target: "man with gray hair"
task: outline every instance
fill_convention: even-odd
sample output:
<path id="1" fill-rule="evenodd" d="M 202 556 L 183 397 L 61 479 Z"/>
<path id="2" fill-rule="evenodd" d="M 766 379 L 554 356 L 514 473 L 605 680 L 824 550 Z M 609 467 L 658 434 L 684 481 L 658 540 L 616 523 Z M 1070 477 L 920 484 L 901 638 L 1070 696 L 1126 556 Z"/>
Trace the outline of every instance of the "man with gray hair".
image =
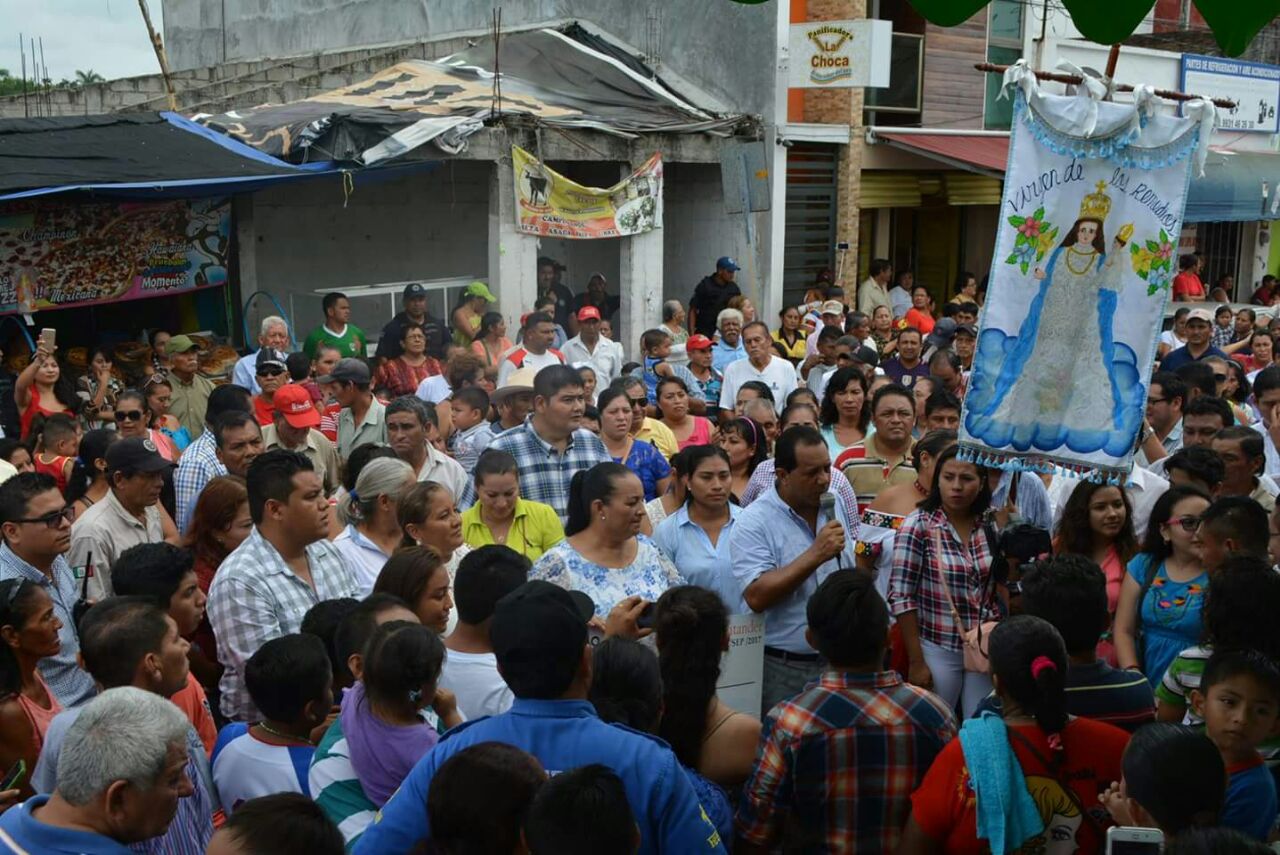
<path id="1" fill-rule="evenodd" d="M 268 316 L 261 321 L 258 340 L 260 348 L 268 348 L 282 352 L 289 352 L 289 333 L 285 320 L 278 316 Z M 233 383 L 250 390 L 254 396 L 260 394 L 261 389 L 256 379 L 256 363 L 259 351 L 256 350 L 239 359 L 235 365 L 233 373 Z"/>
<path id="2" fill-rule="evenodd" d="M 455 501 L 459 500 L 469 481 L 466 471 L 456 460 L 436 448 L 435 443 L 439 438 L 439 424 L 435 407 L 411 394 L 396 399 L 387 405 L 385 415 L 388 443 L 398 456 L 413 468 L 418 481 L 433 481 L 447 487 Z"/>
<path id="3" fill-rule="evenodd" d="M 182 747 L 182 798 L 175 811 L 171 806 L 163 816 L 164 822 L 141 837 L 131 837 L 127 842 L 147 841 L 132 850 L 165 855 L 203 852 L 213 833 L 212 816 L 219 807 L 204 746 L 188 717 L 172 698 L 186 690 L 192 679 L 187 661 L 188 643 L 179 635 L 177 623 L 148 598 L 136 596 L 114 596 L 97 603 L 86 612 L 80 623 L 82 661 L 93 678 L 107 691 L 126 686 L 153 697 L 176 710 L 184 726 L 175 738 Z M 70 738 L 96 701 L 62 710 L 49 724 L 40 757 L 30 778 L 33 791 L 48 794 L 58 791 L 65 798 L 75 793 L 86 773 L 84 745 Z M 101 735 L 95 745 L 116 747 L 131 743 L 136 751 L 140 746 L 139 734 L 126 731 L 117 736 Z M 121 822 L 121 794 L 107 801 L 110 820 Z M 112 849 L 36 848 L 31 851 L 116 852 Z M 90 733 L 103 734 L 100 726 L 92 725 Z M 139 796 L 122 796 L 126 805 Z M 132 778 L 134 785 L 143 786 L 144 779 Z M 129 814 L 145 809 L 135 804 Z"/>
<path id="4" fill-rule="evenodd" d="M 739 310 L 726 308 L 717 315 L 717 327 L 719 331 L 719 337 L 713 348 L 713 366 L 715 370 L 723 373 L 725 367 L 735 361 L 746 358 L 746 351 L 741 339 L 744 317 Z"/>
<path id="5" fill-rule="evenodd" d="M 109 689 L 86 705 L 66 735 L 58 765 L 59 785 L 51 795 L 37 795 L 0 817 L 0 841 L 8 852 L 128 853 L 130 844 L 156 841 L 167 832 L 181 801 L 193 793 L 193 784 L 188 775 L 187 732 L 191 725 L 172 701 L 133 686 Z M 154 849 L 158 852 L 202 852 L 205 841 L 185 841 L 182 848 Z"/>

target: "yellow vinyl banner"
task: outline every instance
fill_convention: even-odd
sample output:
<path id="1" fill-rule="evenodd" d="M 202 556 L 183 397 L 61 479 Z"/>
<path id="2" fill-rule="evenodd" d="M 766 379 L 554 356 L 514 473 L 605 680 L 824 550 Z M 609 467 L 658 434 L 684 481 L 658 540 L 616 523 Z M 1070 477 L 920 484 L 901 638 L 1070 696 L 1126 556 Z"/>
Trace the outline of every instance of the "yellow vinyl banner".
<path id="1" fill-rule="evenodd" d="M 654 153 L 641 167 L 612 187 L 598 188 L 583 186 L 550 169 L 523 148 L 512 146 L 517 225 L 520 231 L 536 235 L 573 239 L 600 239 L 640 234 L 661 227 L 663 166 L 660 153 Z"/>

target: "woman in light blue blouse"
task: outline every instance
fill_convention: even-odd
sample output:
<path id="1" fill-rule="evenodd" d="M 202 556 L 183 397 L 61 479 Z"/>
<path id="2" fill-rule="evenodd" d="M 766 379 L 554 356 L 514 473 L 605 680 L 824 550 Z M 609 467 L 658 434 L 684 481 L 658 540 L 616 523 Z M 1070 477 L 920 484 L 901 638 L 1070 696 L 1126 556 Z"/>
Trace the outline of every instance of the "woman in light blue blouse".
<path id="1" fill-rule="evenodd" d="M 638 533 L 644 516 L 644 493 L 639 478 L 625 466 L 615 463 L 602 463 L 574 475 L 570 487 L 566 539 L 544 553 L 534 566 L 528 578 L 550 581 L 567 589 L 580 591 L 591 597 L 598 616 L 605 617 L 616 603 L 630 596 L 638 596 L 653 602 L 667 589 L 685 583 L 679 572 L 652 540 Z"/>
<path id="2" fill-rule="evenodd" d="M 654 534 L 654 540 L 665 556 L 675 564 L 688 582 L 717 592 L 731 615 L 746 613 L 747 609 L 730 569 L 729 538 L 733 523 L 742 509 L 729 501 L 732 478 L 727 454 L 717 446 L 691 446 L 683 451 L 682 469 L 689 474 L 680 476 L 686 493 L 686 504 L 658 525 Z"/>

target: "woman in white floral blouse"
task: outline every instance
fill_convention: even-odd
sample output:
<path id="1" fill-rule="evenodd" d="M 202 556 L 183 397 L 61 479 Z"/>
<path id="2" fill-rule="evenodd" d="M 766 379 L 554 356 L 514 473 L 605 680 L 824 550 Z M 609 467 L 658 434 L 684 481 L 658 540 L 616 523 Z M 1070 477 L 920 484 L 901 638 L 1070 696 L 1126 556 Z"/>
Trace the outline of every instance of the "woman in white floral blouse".
<path id="1" fill-rule="evenodd" d="M 644 492 L 639 478 L 625 466 L 615 463 L 601 463 L 584 472 L 578 472 L 571 481 L 566 539 L 546 552 L 535 564 L 529 578 L 550 581 L 567 589 L 580 591 L 591 597 L 598 616 L 605 617 L 616 603 L 630 596 L 639 596 L 648 601 L 655 601 L 669 588 L 686 584 L 676 568 L 649 538 L 639 533 L 645 514 Z"/>

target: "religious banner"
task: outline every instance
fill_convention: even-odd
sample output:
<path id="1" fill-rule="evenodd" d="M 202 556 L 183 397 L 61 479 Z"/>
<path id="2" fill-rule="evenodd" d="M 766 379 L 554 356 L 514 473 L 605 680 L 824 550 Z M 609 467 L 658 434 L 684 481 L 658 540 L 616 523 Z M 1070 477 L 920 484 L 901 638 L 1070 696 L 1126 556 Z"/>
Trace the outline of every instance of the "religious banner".
<path id="1" fill-rule="evenodd" d="M 0 204 L 0 314 L 24 313 L 145 298 L 226 284 L 232 208 L 228 199 L 200 199 L 157 202 L 74 202 L 37 198 Z"/>
<path id="2" fill-rule="evenodd" d="M 513 146 L 512 153 L 517 225 L 520 231 L 537 235 L 573 239 L 609 238 L 639 234 L 661 227 L 663 167 L 661 153 L 656 153 L 638 169 L 618 183 L 608 188 L 596 188 L 583 186 L 548 168 L 525 149 Z"/>
<path id="3" fill-rule="evenodd" d="M 1048 472 L 1063 469 L 1084 477 L 1116 483 L 1127 477 L 1139 432 L 1165 306 L 1176 267 L 1178 237 L 1192 168 L 1201 168 L 1214 122 L 1212 105 L 1198 100 L 1185 105 L 1185 118 L 1161 111 L 1148 86 L 1139 90 L 1132 105 L 1100 101 L 1105 90 L 1092 79 L 1074 97 L 1042 94 L 1028 68 L 1019 64 L 1006 74 L 1006 86 L 1014 89 L 1015 104 L 1003 198 L 987 297 L 960 432 L 962 454 L 987 466 Z"/>

